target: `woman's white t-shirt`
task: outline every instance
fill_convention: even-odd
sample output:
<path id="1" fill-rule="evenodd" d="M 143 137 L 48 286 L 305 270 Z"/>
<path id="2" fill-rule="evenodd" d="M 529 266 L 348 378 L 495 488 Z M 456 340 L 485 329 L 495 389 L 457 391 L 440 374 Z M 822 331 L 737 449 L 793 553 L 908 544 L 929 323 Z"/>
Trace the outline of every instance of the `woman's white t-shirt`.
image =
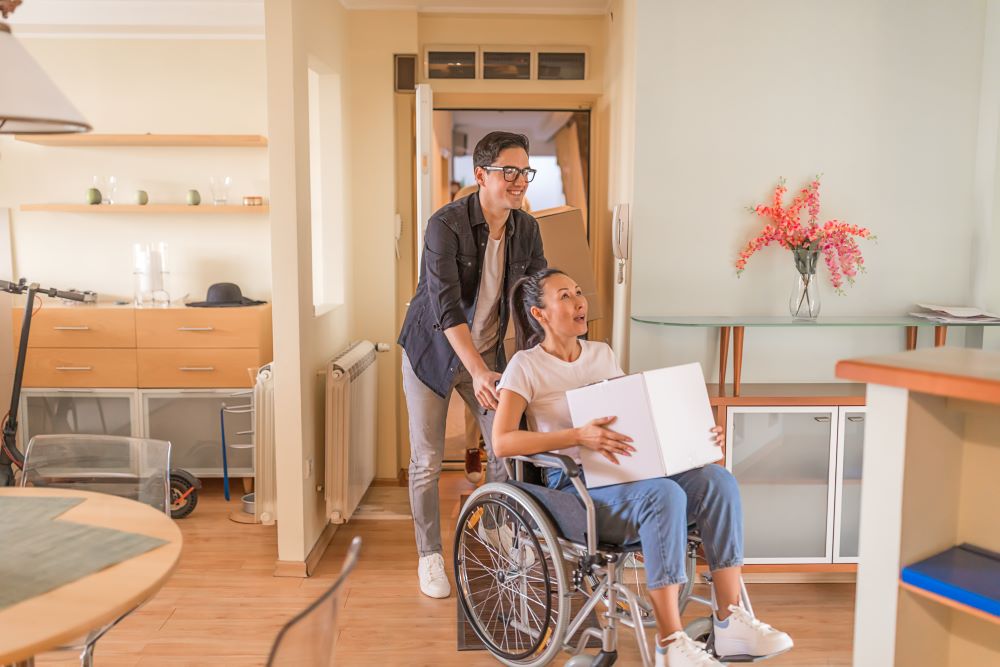
<path id="1" fill-rule="evenodd" d="M 580 341 L 582 352 L 574 362 L 567 362 L 548 353 L 539 345 L 516 353 L 508 364 L 498 385 L 498 389 L 512 391 L 523 397 L 527 402 L 526 415 L 529 429 L 538 432 L 551 432 L 573 427 L 565 392 L 593 383 L 623 375 L 611 348 L 603 342 Z M 579 463 L 578 445 L 570 448 L 554 451 L 571 457 Z"/>

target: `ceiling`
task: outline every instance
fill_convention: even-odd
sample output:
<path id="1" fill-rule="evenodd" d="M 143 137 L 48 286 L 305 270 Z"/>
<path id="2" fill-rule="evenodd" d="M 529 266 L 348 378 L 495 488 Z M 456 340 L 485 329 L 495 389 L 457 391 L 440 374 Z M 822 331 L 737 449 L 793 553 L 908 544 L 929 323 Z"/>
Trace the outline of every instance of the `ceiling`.
<path id="1" fill-rule="evenodd" d="M 350 9 L 385 10 L 409 10 L 424 13 L 481 13 L 504 14 L 603 14 L 608 11 L 610 0 L 504 0 L 498 3 L 488 3 L 481 0 L 341 0 L 341 4 Z"/>
<path id="2" fill-rule="evenodd" d="M 10 18 L 9 23 L 16 33 L 25 36 L 69 36 L 137 38 L 196 37 L 230 39 L 264 39 L 264 0 L 26 0 Z M 606 13 L 611 0 L 505 0 L 501 3 L 486 4 L 480 0 L 340 0 L 342 5 L 352 10 L 394 10 L 427 13 L 557 14 L 598 15 Z"/>

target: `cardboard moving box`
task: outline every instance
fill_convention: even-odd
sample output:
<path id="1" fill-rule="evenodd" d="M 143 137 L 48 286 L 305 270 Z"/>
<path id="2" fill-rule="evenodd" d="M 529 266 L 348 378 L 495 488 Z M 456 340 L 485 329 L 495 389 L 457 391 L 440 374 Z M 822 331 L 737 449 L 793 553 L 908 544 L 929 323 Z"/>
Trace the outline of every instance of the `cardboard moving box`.
<path id="1" fill-rule="evenodd" d="M 576 207 L 563 206 L 531 212 L 538 222 L 542 238 L 544 253 L 550 267 L 560 269 L 576 281 L 588 300 L 588 322 L 602 318 L 602 305 L 599 300 L 593 266 L 593 257 L 587 241 L 586 230 L 582 211 Z M 512 342 L 514 336 L 513 323 L 508 323 L 505 339 Z"/>

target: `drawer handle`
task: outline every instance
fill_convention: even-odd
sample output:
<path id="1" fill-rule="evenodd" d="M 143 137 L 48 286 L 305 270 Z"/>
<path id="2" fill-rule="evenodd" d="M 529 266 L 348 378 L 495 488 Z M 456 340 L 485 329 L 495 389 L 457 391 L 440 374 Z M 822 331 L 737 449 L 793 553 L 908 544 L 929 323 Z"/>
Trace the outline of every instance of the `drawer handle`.
<path id="1" fill-rule="evenodd" d="M 90 327 L 86 325 L 79 325 L 77 326 L 54 326 L 53 329 L 57 331 L 89 331 Z"/>
<path id="2" fill-rule="evenodd" d="M 214 327 L 208 326 L 210 327 L 178 327 L 176 331 L 187 332 L 209 332 L 214 330 Z"/>
<path id="3" fill-rule="evenodd" d="M 90 366 L 78 366 L 80 367 L 72 366 L 57 366 L 56 369 L 58 371 L 92 371 L 94 367 Z"/>
<path id="4" fill-rule="evenodd" d="M 847 420 L 851 422 L 856 422 L 854 423 L 862 422 L 864 421 L 864 417 L 860 415 L 850 415 L 852 416 L 847 416 Z"/>
<path id="5" fill-rule="evenodd" d="M 818 416 L 813 418 L 817 422 L 823 423 L 827 423 L 831 420 L 829 416 Z"/>
<path id="6" fill-rule="evenodd" d="M 179 370 L 185 372 L 209 372 L 214 371 L 214 367 L 210 366 L 204 367 L 180 367 Z"/>

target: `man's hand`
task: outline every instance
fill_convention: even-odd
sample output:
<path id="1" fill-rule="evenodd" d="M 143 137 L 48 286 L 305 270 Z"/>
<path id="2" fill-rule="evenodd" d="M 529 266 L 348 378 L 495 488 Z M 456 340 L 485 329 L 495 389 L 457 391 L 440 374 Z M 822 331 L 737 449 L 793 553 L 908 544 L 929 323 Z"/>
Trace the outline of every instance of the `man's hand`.
<path id="1" fill-rule="evenodd" d="M 477 373 L 472 374 L 474 392 L 479 404 L 485 409 L 494 411 L 497 407 L 499 399 L 499 393 L 496 387 L 496 383 L 500 380 L 501 374 L 485 368 Z"/>
<path id="2" fill-rule="evenodd" d="M 715 434 L 714 440 L 717 445 L 721 447 L 725 447 L 725 442 L 726 438 L 725 433 L 725 429 L 721 426 L 716 426 L 709 430 L 711 433 Z"/>
<path id="3" fill-rule="evenodd" d="M 618 417 L 605 417 L 592 420 L 585 425 L 576 429 L 576 440 L 580 445 L 599 453 L 617 466 L 618 462 L 616 455 L 630 456 L 635 451 L 635 447 L 631 446 L 632 438 L 620 433 L 610 430 L 607 426 L 614 422 Z"/>

